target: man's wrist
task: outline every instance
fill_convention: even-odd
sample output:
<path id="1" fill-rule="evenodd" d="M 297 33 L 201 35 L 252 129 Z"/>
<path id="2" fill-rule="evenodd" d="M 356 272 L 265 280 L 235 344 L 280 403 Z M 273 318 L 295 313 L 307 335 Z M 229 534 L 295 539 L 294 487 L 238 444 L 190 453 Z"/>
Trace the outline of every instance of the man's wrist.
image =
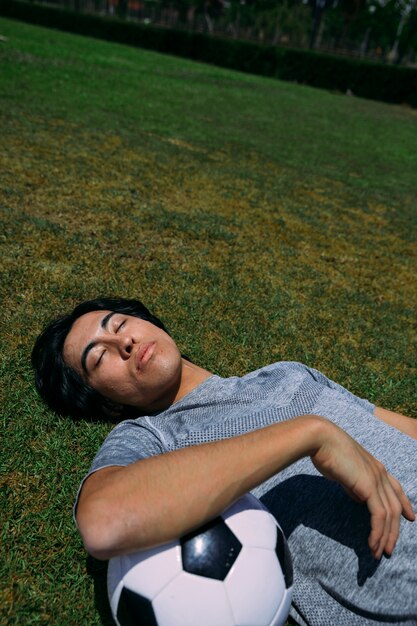
<path id="1" fill-rule="evenodd" d="M 298 419 L 303 422 L 303 429 L 305 429 L 306 435 L 306 439 L 305 443 L 306 447 L 306 452 L 305 456 L 309 456 L 311 457 L 315 455 L 323 444 L 328 441 L 332 429 L 335 426 L 325 418 L 316 414 L 308 414 L 299 417 Z"/>

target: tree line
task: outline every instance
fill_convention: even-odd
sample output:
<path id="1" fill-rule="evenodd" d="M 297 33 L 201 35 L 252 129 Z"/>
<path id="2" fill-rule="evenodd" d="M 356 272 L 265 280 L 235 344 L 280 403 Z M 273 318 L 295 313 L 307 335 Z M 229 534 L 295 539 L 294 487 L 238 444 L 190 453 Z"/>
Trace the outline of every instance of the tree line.
<path id="1" fill-rule="evenodd" d="M 272 45 L 313 49 L 398 64 L 417 66 L 417 0 L 54 0 L 54 4 L 79 11 L 89 11 L 171 28 L 182 28 L 224 37 L 250 40 Z"/>

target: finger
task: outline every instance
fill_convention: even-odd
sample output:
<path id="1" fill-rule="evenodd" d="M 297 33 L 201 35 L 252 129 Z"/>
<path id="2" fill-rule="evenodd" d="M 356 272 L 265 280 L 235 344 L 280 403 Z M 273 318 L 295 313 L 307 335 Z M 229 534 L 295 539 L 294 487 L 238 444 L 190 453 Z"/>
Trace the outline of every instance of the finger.
<path id="1" fill-rule="evenodd" d="M 388 545 L 394 544 L 394 546 L 399 534 L 395 535 L 394 513 L 395 505 L 398 516 L 400 515 L 399 508 L 400 508 L 398 500 L 388 480 L 383 480 L 378 486 L 379 495 L 385 513 L 384 518 L 384 523 L 382 533 L 376 553 L 376 558 L 380 559 L 386 550 Z"/>
<path id="2" fill-rule="evenodd" d="M 382 551 L 389 555 L 391 555 L 398 539 L 400 531 L 400 521 L 403 508 L 398 493 L 396 492 L 388 474 L 381 485 L 381 488 L 384 492 L 382 499 L 386 498 L 386 506 L 388 512 L 386 522 L 387 522 L 386 529 L 387 533 L 383 538 L 380 545 L 380 551 L 382 557 Z"/>
<path id="3" fill-rule="evenodd" d="M 400 524 L 401 512 L 402 508 L 396 496 L 391 505 L 392 514 L 391 517 L 391 523 L 388 535 L 383 550 L 387 555 L 391 555 L 394 549 L 399 536 L 400 530 Z"/>
<path id="4" fill-rule="evenodd" d="M 415 515 L 411 504 L 404 492 L 400 484 L 392 475 L 388 474 L 387 476 L 389 483 L 388 495 L 393 513 L 391 523 L 391 528 L 384 550 L 387 554 L 391 555 L 394 549 L 400 533 L 400 527 L 401 515 L 407 518 L 411 521 L 414 521 Z"/>
<path id="5" fill-rule="evenodd" d="M 402 507 L 402 515 L 410 521 L 414 521 L 416 518 L 416 516 L 410 501 L 404 492 L 401 485 L 398 480 L 394 478 L 391 474 L 388 474 L 388 477 L 393 488 L 399 500 Z"/>
<path id="6" fill-rule="evenodd" d="M 404 492 L 399 482 L 387 472 L 382 478 L 379 488 L 379 494 L 387 512 L 384 531 L 377 553 L 378 557 L 382 556 L 382 551 L 391 556 L 394 549 L 400 533 L 400 523 L 402 513 L 406 516 L 411 514 L 411 518 L 415 517 L 411 504 Z"/>
<path id="7" fill-rule="evenodd" d="M 365 501 L 370 514 L 370 519 L 371 531 L 368 540 L 368 544 L 375 558 L 380 559 L 389 534 L 391 523 L 388 501 L 383 488 L 384 478 L 388 484 L 390 483 L 386 479 L 386 468 L 374 458 L 373 461 L 370 468 L 372 478 L 370 483 L 373 484 L 367 494 L 363 493 L 365 497 Z"/>
<path id="8" fill-rule="evenodd" d="M 366 504 L 370 513 L 371 532 L 368 539 L 368 544 L 375 558 L 380 558 L 380 546 L 384 533 L 386 521 L 387 513 L 385 506 L 380 497 L 379 491 L 375 490 L 368 499 Z"/>

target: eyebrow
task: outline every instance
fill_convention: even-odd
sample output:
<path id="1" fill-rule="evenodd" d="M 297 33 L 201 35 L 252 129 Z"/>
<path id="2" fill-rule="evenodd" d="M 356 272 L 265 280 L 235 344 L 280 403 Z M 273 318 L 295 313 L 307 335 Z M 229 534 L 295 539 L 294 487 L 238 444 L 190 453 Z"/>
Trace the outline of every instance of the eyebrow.
<path id="1" fill-rule="evenodd" d="M 81 356 L 81 365 L 84 372 L 88 375 L 87 363 L 87 359 L 88 355 L 92 348 L 94 348 L 97 342 L 92 341 L 84 349 Z M 108 322 L 115 313 L 114 310 L 103 317 L 100 323 L 101 328 L 105 330 L 107 329 Z"/>

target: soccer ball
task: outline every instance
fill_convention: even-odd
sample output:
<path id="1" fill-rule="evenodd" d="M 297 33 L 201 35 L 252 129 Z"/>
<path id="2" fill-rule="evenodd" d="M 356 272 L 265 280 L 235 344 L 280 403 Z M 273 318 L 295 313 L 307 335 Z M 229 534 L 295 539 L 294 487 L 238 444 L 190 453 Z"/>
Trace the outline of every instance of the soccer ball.
<path id="1" fill-rule="evenodd" d="M 160 547 L 110 559 L 108 571 L 108 591 L 112 613 L 119 626 L 281 626 L 285 624 L 290 608 L 293 577 L 290 553 L 282 531 L 275 519 L 253 495 L 247 493 L 212 521 L 178 540 Z"/>

